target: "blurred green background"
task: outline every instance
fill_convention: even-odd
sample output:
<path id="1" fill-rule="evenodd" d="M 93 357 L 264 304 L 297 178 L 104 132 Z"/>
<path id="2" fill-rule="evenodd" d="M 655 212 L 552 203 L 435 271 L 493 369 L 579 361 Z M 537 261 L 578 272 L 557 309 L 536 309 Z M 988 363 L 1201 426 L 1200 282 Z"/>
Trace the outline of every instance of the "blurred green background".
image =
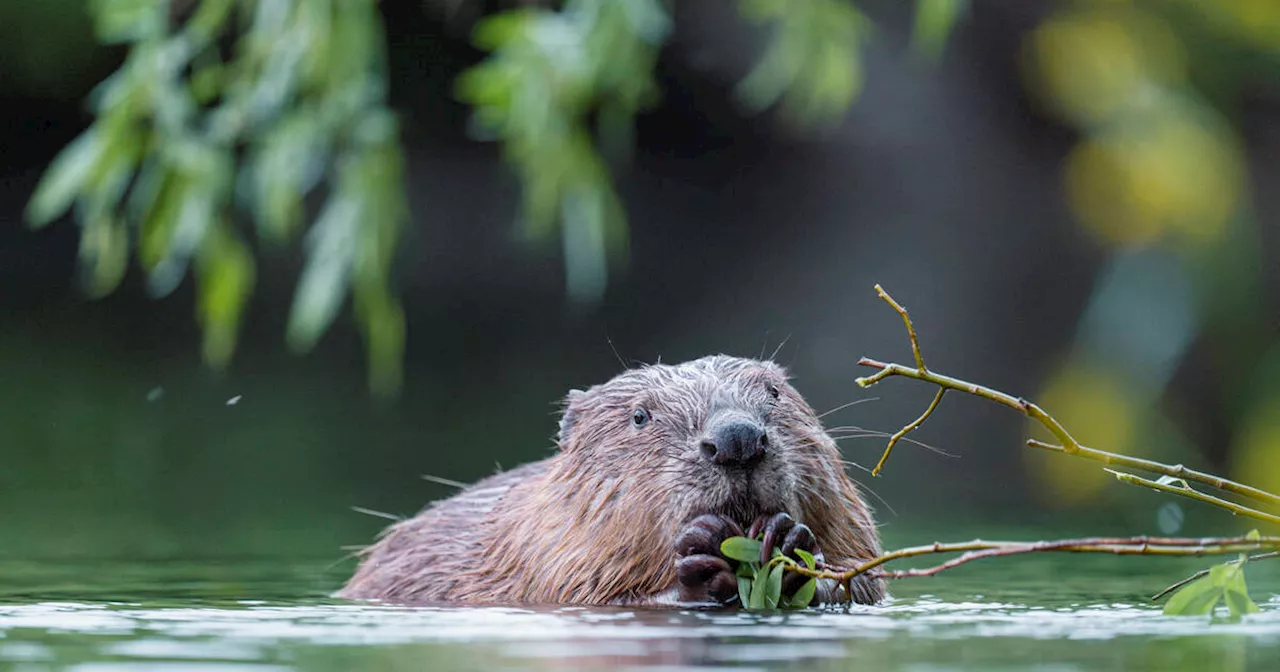
<path id="1" fill-rule="evenodd" d="M 126 46 L 99 46 L 86 2 L 46 0 L 0 6 L 0 451 L 0 554 L 26 558 L 300 553 L 341 558 L 341 546 L 367 542 L 386 521 L 351 512 L 350 505 L 405 515 L 452 491 L 419 475 L 467 481 L 550 453 L 557 401 L 569 389 L 607 380 L 627 361 L 679 361 L 717 352 L 754 356 L 774 352 L 818 411 L 872 396 L 880 398 L 829 415 L 829 423 L 891 432 L 920 413 L 934 391 L 902 380 L 858 390 L 859 356 L 909 361 L 902 324 L 870 290 L 879 281 L 913 312 L 930 367 L 1037 400 L 1091 446 L 1220 472 L 1265 488 L 1280 490 L 1280 4 L 1270 0 L 1196 0 L 921 3 L 960 10 L 953 28 L 919 20 L 907 3 L 861 0 L 865 21 L 790 23 L 800 10 L 775 3 L 673 2 L 660 49 L 611 41 L 585 64 L 634 58 L 610 91 L 628 91 L 583 112 L 599 150 L 550 143 L 544 127 L 493 126 L 481 140 L 459 74 L 487 57 L 469 41 L 477 19 L 525 3 L 467 0 L 379 3 L 386 39 L 387 106 L 398 115 L 408 209 L 393 262 L 381 270 L 404 312 L 403 384 L 395 397 L 370 394 L 362 317 L 346 305 L 312 351 L 300 357 L 285 345 L 296 287 L 308 261 L 300 245 L 263 245 L 242 211 L 231 225 L 255 249 L 256 275 L 234 354 L 220 370 L 202 360 L 197 284 L 189 277 L 160 300 L 134 261 L 115 292 L 89 299 L 74 217 L 33 232 L 23 213 L 51 159 L 94 120 L 88 96 L 127 56 Z M 1092 463 L 1032 453 L 1021 444 L 1030 427 L 1006 409 L 951 395 L 917 437 L 957 458 L 904 446 L 871 485 L 886 532 L 1022 523 L 1078 532 L 1236 531 L 1238 524 L 1217 512 L 1122 486 Z M 537 221 L 530 185 L 571 151 L 581 151 L 557 210 Z M 771 95 L 756 66 L 771 59 L 826 67 L 791 69 Z M 882 438 L 844 440 L 846 459 L 874 465 Z M 325 188 L 301 201 L 297 226 L 307 228 L 324 206 Z M 597 259 L 572 243 L 580 225 L 613 256 Z M 820 40 L 843 48 L 796 61 L 792 52 Z M 586 189 L 597 210 L 572 211 L 569 187 Z"/>

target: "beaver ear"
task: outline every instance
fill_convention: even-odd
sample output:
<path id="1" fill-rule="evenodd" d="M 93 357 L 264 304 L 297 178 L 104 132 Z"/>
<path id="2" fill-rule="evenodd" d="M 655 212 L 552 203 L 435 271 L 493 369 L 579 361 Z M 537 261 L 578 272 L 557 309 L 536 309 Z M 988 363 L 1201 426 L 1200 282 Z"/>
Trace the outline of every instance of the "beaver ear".
<path id="1" fill-rule="evenodd" d="M 565 445 L 569 434 L 577 420 L 580 412 L 579 403 L 586 395 L 585 391 L 574 389 L 569 391 L 564 401 L 564 407 L 559 424 L 559 431 L 557 437 L 557 441 L 563 449 Z"/>

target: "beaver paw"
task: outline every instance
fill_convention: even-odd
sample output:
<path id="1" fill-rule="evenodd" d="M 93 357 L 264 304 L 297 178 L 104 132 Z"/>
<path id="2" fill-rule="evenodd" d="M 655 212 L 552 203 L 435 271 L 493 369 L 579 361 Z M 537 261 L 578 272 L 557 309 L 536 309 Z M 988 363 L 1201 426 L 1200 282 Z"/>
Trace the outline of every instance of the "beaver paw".
<path id="1" fill-rule="evenodd" d="M 772 515 L 760 517 L 753 523 L 747 536 L 753 539 L 763 533 L 760 562 L 762 565 L 768 562 L 775 547 L 779 547 L 783 554 L 803 564 L 803 560 L 795 553 L 797 549 L 806 551 L 819 561 L 823 558 L 815 536 L 808 526 L 797 522 L 788 513 L 780 512 Z M 782 591 L 783 595 L 792 595 L 810 578 L 794 572 L 787 572 L 783 580 Z"/>
<path id="2" fill-rule="evenodd" d="M 731 519 L 720 515 L 706 514 L 691 521 L 677 537 L 675 544 L 677 578 L 680 602 L 727 604 L 738 596 L 738 584 L 734 565 L 721 554 L 720 545 L 726 539 L 743 534 L 741 527 Z"/>

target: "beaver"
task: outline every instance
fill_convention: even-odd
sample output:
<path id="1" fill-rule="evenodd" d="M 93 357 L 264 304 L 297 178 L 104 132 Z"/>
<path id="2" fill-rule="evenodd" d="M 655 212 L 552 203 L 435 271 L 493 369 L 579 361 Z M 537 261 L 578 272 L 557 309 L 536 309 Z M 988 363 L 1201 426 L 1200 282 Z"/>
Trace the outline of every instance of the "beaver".
<path id="1" fill-rule="evenodd" d="M 737 598 L 736 562 L 721 555 L 720 543 L 729 536 L 763 534 L 766 550 L 777 546 L 793 558 L 798 548 L 837 565 L 848 566 L 877 556 L 882 550 L 872 512 L 845 471 L 838 448 L 811 407 L 789 382 L 788 372 L 775 362 L 716 355 L 676 365 L 657 364 L 628 369 L 604 384 L 570 392 L 564 400 L 554 456 L 490 476 L 388 528 L 360 556 L 358 568 L 337 596 L 400 603 L 636 605 L 732 604 Z M 884 596 L 883 580 L 859 576 L 846 588 L 831 580 L 820 581 L 814 602 L 879 602 Z M 783 595 L 792 595 L 807 579 L 788 572 Z"/>

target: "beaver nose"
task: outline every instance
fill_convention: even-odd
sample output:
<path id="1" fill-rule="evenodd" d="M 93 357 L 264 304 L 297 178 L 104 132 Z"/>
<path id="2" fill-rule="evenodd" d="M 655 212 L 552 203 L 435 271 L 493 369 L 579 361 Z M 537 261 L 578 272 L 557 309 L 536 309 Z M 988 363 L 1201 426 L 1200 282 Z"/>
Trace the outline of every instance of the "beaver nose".
<path id="1" fill-rule="evenodd" d="M 744 421 L 732 421 L 724 424 L 714 430 L 709 438 L 702 441 L 700 448 L 703 457 L 712 463 L 725 467 L 743 467 L 752 466 L 763 457 L 768 445 L 768 439 L 763 429 L 755 423 Z"/>

